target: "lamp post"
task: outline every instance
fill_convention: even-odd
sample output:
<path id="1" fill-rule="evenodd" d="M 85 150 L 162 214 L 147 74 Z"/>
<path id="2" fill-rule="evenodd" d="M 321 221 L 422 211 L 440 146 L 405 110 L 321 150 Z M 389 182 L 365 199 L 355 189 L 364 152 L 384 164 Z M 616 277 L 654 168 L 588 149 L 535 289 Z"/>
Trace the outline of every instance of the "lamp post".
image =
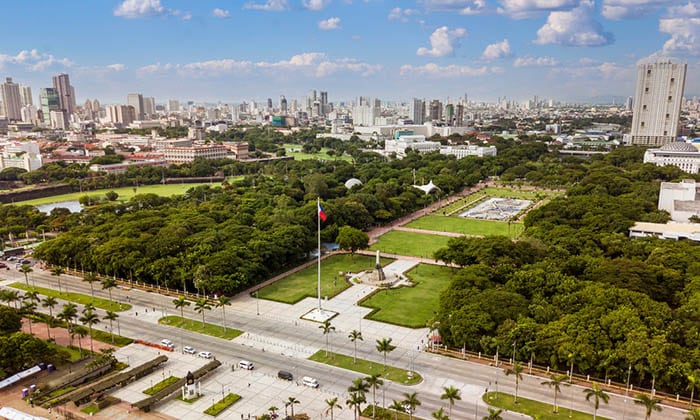
<path id="1" fill-rule="evenodd" d="M 512 362 L 513 366 L 515 363 L 515 359 L 516 361 L 515 357 L 516 347 L 517 341 L 514 341 L 513 346 L 513 353 Z"/>
<path id="2" fill-rule="evenodd" d="M 625 397 L 623 407 L 623 415 L 622 419 L 624 420 L 626 417 L 626 413 L 627 403 L 629 392 L 629 385 L 631 373 L 631 363 L 628 367 L 628 373 L 627 377 L 626 386 Z"/>
<path id="3" fill-rule="evenodd" d="M 260 314 L 259 307 L 259 290 L 256 290 L 255 294 L 256 296 L 256 313 L 259 317 Z"/>

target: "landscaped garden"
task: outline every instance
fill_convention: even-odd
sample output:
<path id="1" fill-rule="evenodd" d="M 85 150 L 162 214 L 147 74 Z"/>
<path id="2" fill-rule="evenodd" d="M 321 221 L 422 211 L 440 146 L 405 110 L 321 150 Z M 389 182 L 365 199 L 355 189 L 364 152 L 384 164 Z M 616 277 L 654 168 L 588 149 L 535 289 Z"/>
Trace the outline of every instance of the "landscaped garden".
<path id="1" fill-rule="evenodd" d="M 324 350 L 320 350 L 308 358 L 310 360 L 353 371 L 370 376 L 379 373 L 383 379 L 388 380 L 406 385 L 414 385 L 422 382 L 422 376 L 414 372 L 409 376 L 410 371 L 387 365 L 385 369 L 384 364 L 369 361 L 358 358 L 354 361 L 354 357 L 332 352 L 327 352 Z"/>
<path id="2" fill-rule="evenodd" d="M 342 156 L 332 155 L 332 156 L 327 153 L 332 150 L 331 149 L 323 147 L 318 153 L 309 153 L 303 152 L 302 147 L 304 146 L 297 144 L 284 144 L 285 151 L 285 155 L 288 156 L 294 157 L 295 160 L 308 160 L 312 159 L 321 160 L 341 160 L 350 161 L 352 160 L 351 156 L 344 154 Z"/>
<path id="3" fill-rule="evenodd" d="M 396 230 L 392 230 L 383 235 L 378 238 L 377 242 L 371 245 L 369 249 L 373 251 L 378 250 L 385 253 L 410 256 L 431 258 L 434 252 L 441 248 L 445 248 L 450 237 L 446 236 L 435 235 L 402 231 Z"/>
<path id="4" fill-rule="evenodd" d="M 471 219 L 454 216 L 441 216 L 432 214 L 421 217 L 405 225 L 407 227 L 418 229 L 459 233 L 467 235 L 484 236 L 497 235 L 513 237 L 517 237 L 522 233 L 523 227 L 522 223 L 511 223 L 500 221 Z"/>
<path id="5" fill-rule="evenodd" d="M 514 396 L 509 394 L 504 393 L 488 392 L 482 396 L 483 401 L 489 405 L 510 411 L 529 415 L 540 420 L 554 420 L 566 418 L 577 420 L 586 420 L 593 419 L 593 415 L 570 409 L 562 406 L 560 397 L 560 403 L 558 409 L 558 413 L 553 413 L 553 405 L 525 398 L 519 396 L 517 404 L 514 401 Z M 609 420 L 608 418 L 600 416 L 595 417 L 600 420 Z"/>
<path id="6" fill-rule="evenodd" d="M 192 319 L 173 315 L 160 318 L 158 322 L 161 324 L 179 328 L 228 340 L 234 339 L 244 332 L 233 328 L 225 328 L 220 325 L 212 324 Z"/>
<path id="7" fill-rule="evenodd" d="M 238 394 L 228 393 L 224 398 L 220 400 L 210 407 L 205 410 L 204 409 L 204 413 L 212 416 L 216 416 L 242 398 Z"/>
<path id="8" fill-rule="evenodd" d="M 360 255 L 341 254 L 332 256 L 321 261 L 321 296 L 331 298 L 351 286 L 344 278 L 339 276 L 339 272 L 358 272 L 374 268 L 375 257 Z M 317 268 L 315 264 L 258 290 L 259 298 L 294 304 L 307 297 L 317 297 Z M 382 258 L 380 262 L 383 266 L 394 260 Z"/>
<path id="9" fill-rule="evenodd" d="M 106 299 L 78 293 L 64 291 L 60 293 L 56 290 L 42 287 L 30 286 L 29 287 L 23 283 L 15 282 L 8 285 L 10 287 L 26 291 L 36 291 L 41 295 L 50 296 L 83 305 L 87 304 L 91 304 L 96 308 L 114 312 L 131 310 L 131 305 L 129 304 L 112 301 Z"/>
<path id="10" fill-rule="evenodd" d="M 164 389 L 177 382 L 180 378 L 173 376 L 169 376 L 169 377 L 155 384 L 151 387 L 142 392 L 148 395 L 154 395 L 160 391 Z"/>

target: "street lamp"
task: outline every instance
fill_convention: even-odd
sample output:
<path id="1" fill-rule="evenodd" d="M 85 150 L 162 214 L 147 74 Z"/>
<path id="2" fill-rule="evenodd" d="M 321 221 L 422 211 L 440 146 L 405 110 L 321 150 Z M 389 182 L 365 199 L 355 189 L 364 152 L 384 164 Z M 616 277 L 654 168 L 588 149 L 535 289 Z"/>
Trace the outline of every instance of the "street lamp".
<path id="1" fill-rule="evenodd" d="M 628 372 L 626 385 L 626 389 L 624 402 L 623 407 L 623 420 L 626 418 L 626 413 L 627 403 L 629 391 L 629 386 L 631 371 L 631 363 L 628 367 Z"/>
<path id="2" fill-rule="evenodd" d="M 256 296 L 256 313 L 259 317 L 260 314 L 259 307 L 259 290 L 256 290 L 255 294 Z"/>

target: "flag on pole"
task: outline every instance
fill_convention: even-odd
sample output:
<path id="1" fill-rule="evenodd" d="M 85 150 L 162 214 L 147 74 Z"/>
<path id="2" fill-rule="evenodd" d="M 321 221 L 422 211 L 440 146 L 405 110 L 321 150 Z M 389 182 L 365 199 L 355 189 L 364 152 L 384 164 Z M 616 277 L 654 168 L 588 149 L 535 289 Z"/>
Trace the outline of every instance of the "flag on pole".
<path id="1" fill-rule="evenodd" d="M 327 218 L 327 216 L 322 206 L 318 202 L 318 215 L 323 222 L 325 222 Z"/>

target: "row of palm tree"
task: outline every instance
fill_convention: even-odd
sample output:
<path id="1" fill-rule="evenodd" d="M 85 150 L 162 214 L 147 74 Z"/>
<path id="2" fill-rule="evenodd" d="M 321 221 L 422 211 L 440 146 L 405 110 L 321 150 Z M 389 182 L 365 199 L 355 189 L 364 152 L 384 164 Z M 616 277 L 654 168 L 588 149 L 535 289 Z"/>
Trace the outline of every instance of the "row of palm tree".
<path id="1" fill-rule="evenodd" d="M 383 354 L 383 358 L 384 370 L 386 371 L 387 364 L 386 362 L 387 354 L 396 349 L 396 346 L 392 345 L 392 338 L 376 339 L 376 347 L 377 351 Z M 319 327 L 322 331 L 323 334 L 326 339 L 326 357 L 328 357 L 329 349 L 329 334 L 335 331 L 335 327 L 331 324 L 330 320 L 326 320 Z M 348 335 L 348 337 L 354 346 L 353 363 L 356 364 L 357 358 L 357 341 L 364 341 L 361 331 L 353 330 Z"/>
<path id="2" fill-rule="evenodd" d="M 203 297 L 194 302 L 194 308 L 196 312 L 202 316 L 202 328 L 205 328 L 205 312 L 212 309 L 209 299 Z M 231 300 L 229 297 L 221 295 L 214 303 L 214 307 L 222 309 L 222 314 L 224 333 L 226 332 L 225 307 L 231 305 Z M 188 300 L 182 295 L 172 301 L 175 308 L 180 310 L 182 319 L 184 319 L 184 308 L 191 305 L 192 302 Z"/>

